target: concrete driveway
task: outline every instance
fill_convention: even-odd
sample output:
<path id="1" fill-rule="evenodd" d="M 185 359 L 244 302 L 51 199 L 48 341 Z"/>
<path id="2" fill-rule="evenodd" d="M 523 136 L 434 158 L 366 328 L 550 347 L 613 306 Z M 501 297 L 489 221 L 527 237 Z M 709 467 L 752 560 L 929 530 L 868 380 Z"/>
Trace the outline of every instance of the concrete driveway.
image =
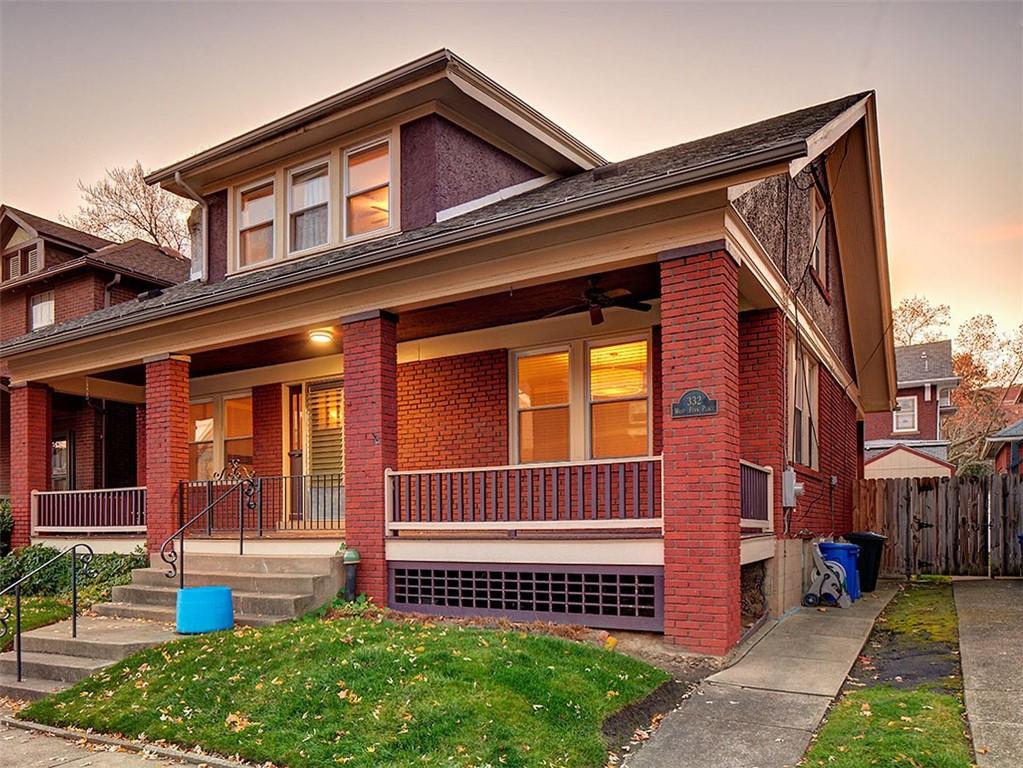
<path id="1" fill-rule="evenodd" d="M 969 580 L 954 581 L 954 594 L 959 623 L 960 649 L 967 711 L 973 736 L 977 763 L 980 768 L 1018 768 L 1023 762 L 1023 637 L 1023 580 Z"/>

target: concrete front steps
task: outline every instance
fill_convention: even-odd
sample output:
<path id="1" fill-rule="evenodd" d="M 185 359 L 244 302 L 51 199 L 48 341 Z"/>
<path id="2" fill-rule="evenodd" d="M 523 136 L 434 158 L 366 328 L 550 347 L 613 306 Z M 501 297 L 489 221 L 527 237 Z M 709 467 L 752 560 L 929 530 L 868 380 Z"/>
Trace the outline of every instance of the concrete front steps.
<path id="1" fill-rule="evenodd" d="M 162 644 L 177 637 L 171 625 L 133 620 L 80 616 L 78 620 L 78 638 L 71 637 L 71 621 L 67 620 L 26 632 L 22 636 L 22 682 L 16 680 L 16 654 L 14 650 L 0 654 L 0 696 L 21 700 L 34 700 L 63 689 L 140 650 Z"/>
<path id="2" fill-rule="evenodd" d="M 216 585 L 232 588 L 236 625 L 262 626 L 294 619 L 329 602 L 344 585 L 341 556 L 308 556 L 240 555 L 189 553 L 186 547 L 184 572 L 186 587 Z M 112 589 L 112 602 L 93 606 L 93 611 L 102 616 L 144 619 L 167 622 L 174 622 L 178 579 L 166 577 L 167 567 L 158 560 L 150 568 L 134 570 L 131 584 Z"/>

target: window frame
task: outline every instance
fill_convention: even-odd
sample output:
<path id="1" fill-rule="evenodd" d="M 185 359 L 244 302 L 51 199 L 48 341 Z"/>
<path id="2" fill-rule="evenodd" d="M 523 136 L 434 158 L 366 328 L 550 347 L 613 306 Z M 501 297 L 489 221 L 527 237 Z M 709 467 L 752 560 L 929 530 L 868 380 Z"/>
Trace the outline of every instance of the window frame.
<path id="1" fill-rule="evenodd" d="M 235 271 L 240 272 L 262 268 L 280 261 L 277 246 L 278 219 L 277 202 L 277 179 L 276 174 L 270 174 L 236 187 L 234 193 L 234 209 L 235 213 L 233 222 L 234 236 L 234 263 Z M 241 245 L 243 232 L 265 226 L 267 222 L 262 223 L 243 228 L 241 224 L 242 212 L 242 198 L 245 193 L 268 185 L 271 187 L 271 196 L 273 213 L 269 221 L 272 233 L 270 258 L 264 260 L 257 263 L 242 265 Z"/>
<path id="2" fill-rule="evenodd" d="M 596 335 L 570 339 L 560 343 L 521 347 L 509 350 L 509 411 L 509 465 L 524 465 L 519 459 L 518 359 L 521 357 L 567 350 L 569 354 L 569 458 L 563 461 L 535 462 L 541 464 L 576 463 L 594 461 L 629 461 L 653 456 L 654 393 L 653 368 L 653 335 L 650 328 L 638 332 L 618 333 L 601 336 Z M 589 353 L 591 348 L 615 345 L 645 340 L 647 347 L 646 376 L 647 425 L 647 440 L 646 453 L 641 456 L 626 456 L 607 459 L 594 459 L 592 455 L 592 428 Z M 620 401 L 635 401 L 641 398 L 621 398 Z M 601 400 L 600 402 L 615 402 L 620 400 Z"/>
<path id="3" fill-rule="evenodd" d="M 821 362 L 805 344 L 798 344 L 794 338 L 789 338 L 787 347 L 787 402 L 786 406 L 787 424 L 787 439 L 785 452 L 792 464 L 814 471 L 819 470 L 820 456 L 820 411 L 819 382 L 821 374 Z M 801 429 L 799 434 L 800 456 L 795 455 L 796 424 L 795 419 L 797 391 L 797 381 L 801 381 L 804 386 L 806 398 L 804 403 L 807 407 L 802 409 Z"/>
<path id="4" fill-rule="evenodd" d="M 244 437 L 226 438 L 226 402 L 233 399 L 252 399 L 252 389 L 244 389 L 190 398 L 189 406 L 205 403 L 212 403 L 213 428 L 212 439 L 214 475 L 224 471 L 227 453 L 226 448 L 228 440 L 235 440 L 248 439 L 253 440 L 253 449 L 255 449 L 254 434 Z M 190 438 L 193 435 L 190 415 L 190 433 L 189 446 L 199 444 Z M 206 482 L 206 479 L 188 478 L 194 482 Z M 253 414 L 253 432 L 255 428 L 255 418 Z"/>
<path id="5" fill-rule="evenodd" d="M 919 432 L 919 396 L 914 395 L 908 396 L 898 396 L 896 399 L 896 409 L 892 411 L 892 434 L 906 434 Z M 913 424 L 912 428 L 899 428 L 898 423 L 898 416 L 905 415 L 901 403 L 904 401 L 913 401 L 913 406 L 912 410 L 913 418 Z"/>
<path id="6" fill-rule="evenodd" d="M 822 192 L 815 183 L 812 187 L 811 194 L 811 226 L 810 239 L 811 247 L 816 243 L 810 255 L 810 266 L 819 288 L 825 294 L 829 294 L 830 254 L 829 244 L 830 224 L 827 205 Z M 820 226 L 820 236 L 816 234 Z"/>
<path id="7" fill-rule="evenodd" d="M 55 292 L 51 289 L 34 294 L 29 297 L 28 309 L 29 313 L 29 330 L 34 331 L 54 325 L 56 321 L 55 304 Z M 37 324 L 36 321 L 35 311 L 39 298 L 44 300 L 38 303 L 48 302 L 50 306 L 49 312 L 50 317 L 48 322 Z"/>
<path id="8" fill-rule="evenodd" d="M 326 154 L 286 169 L 285 174 L 285 183 L 287 192 L 285 206 L 286 227 L 285 234 L 285 246 L 286 258 L 297 257 L 313 253 L 331 244 L 334 240 L 333 224 L 334 214 L 334 204 L 332 188 L 334 184 L 330 155 Z M 324 204 L 311 205 L 301 209 L 293 209 L 293 179 L 296 175 L 320 167 L 326 171 L 327 185 L 328 189 L 326 202 L 327 216 L 327 237 L 325 242 L 299 250 L 293 249 L 292 236 L 292 215 L 310 210 Z"/>
<path id="9" fill-rule="evenodd" d="M 346 244 L 374 238 L 397 231 L 394 214 L 395 206 L 395 160 L 394 145 L 391 134 L 385 134 L 342 149 L 340 158 L 341 166 L 340 170 L 341 176 L 340 203 L 341 242 Z M 386 144 L 388 152 L 388 179 L 386 184 L 388 191 L 388 226 L 353 235 L 348 234 L 348 202 L 352 194 L 350 187 L 349 160 L 350 156 Z M 379 189 L 386 185 L 383 184 L 359 190 L 353 194 L 362 195 Z"/>

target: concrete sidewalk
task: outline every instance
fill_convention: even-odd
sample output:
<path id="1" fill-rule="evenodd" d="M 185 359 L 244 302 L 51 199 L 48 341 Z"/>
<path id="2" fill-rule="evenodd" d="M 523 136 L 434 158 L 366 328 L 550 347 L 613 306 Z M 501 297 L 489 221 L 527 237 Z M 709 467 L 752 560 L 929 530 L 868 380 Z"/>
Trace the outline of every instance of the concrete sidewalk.
<path id="1" fill-rule="evenodd" d="M 953 587 L 959 623 L 960 649 L 967 712 L 973 736 L 977 765 L 981 768 L 1017 768 L 1023 760 L 1023 635 L 1023 580 L 986 580 L 956 580 Z"/>
<path id="2" fill-rule="evenodd" d="M 732 666 L 708 678 L 680 708 L 666 717 L 651 740 L 640 751 L 624 760 L 626 768 L 657 768 L 698 766 L 702 768 L 784 768 L 798 764 L 833 698 L 838 694 L 873 627 L 874 621 L 896 592 L 896 588 L 882 584 L 875 593 L 866 594 L 849 609 L 803 609 L 778 623 Z"/>
<path id="3" fill-rule="evenodd" d="M 101 746 L 88 747 L 60 738 L 20 729 L 0 723 L 0 765 L 22 768 L 51 768 L 55 766 L 69 766 L 76 768 L 169 768 L 175 765 L 179 768 L 186 764 L 175 761 L 160 759 L 126 751 L 114 752 Z"/>

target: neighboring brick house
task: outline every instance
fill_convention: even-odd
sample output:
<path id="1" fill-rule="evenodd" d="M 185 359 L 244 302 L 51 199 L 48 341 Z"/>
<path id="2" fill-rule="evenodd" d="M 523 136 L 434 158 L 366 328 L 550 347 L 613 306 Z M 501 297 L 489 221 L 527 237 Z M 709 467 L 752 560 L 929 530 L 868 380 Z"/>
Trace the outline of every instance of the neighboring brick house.
<path id="1" fill-rule="evenodd" d="M 895 358 L 886 334 L 891 314 L 874 94 L 859 94 L 612 164 L 464 61 L 442 50 L 153 173 L 148 181 L 199 202 L 196 278 L 147 299 L 118 305 L 4 342 L 13 381 L 16 543 L 39 537 L 30 524 L 30 493 L 45 487 L 46 410 L 56 383 L 76 376 L 118 387 L 122 401 L 139 405 L 137 459 L 144 465 L 146 542 L 155 553 L 188 521 L 189 549 L 225 553 L 243 536 L 258 539 L 261 552 L 333 553 L 341 540 L 361 553 L 357 589 L 400 610 L 542 619 L 656 631 L 694 651 L 725 654 L 743 633 L 742 584 L 767 591 L 775 614 L 798 603 L 807 540 L 850 530 L 853 488 L 861 473 L 861 418 L 895 405 Z M 123 493 L 96 491 L 109 512 L 89 518 L 95 539 L 123 529 Z M 782 507 L 782 472 L 790 464 L 807 489 L 793 508 Z M 43 493 L 36 523 L 50 519 L 63 494 Z"/>
<path id="2" fill-rule="evenodd" d="M 993 461 L 995 472 L 1002 473 L 1023 475 L 1023 419 L 989 436 L 986 440 L 983 458 Z"/>
<path id="3" fill-rule="evenodd" d="M 188 278 L 188 261 L 179 254 L 139 240 L 119 244 L 8 206 L 0 206 L 0 342 L 69 321 L 115 304 L 135 300 L 139 293 L 173 285 Z M 51 487 L 71 490 L 134 485 L 136 481 L 135 449 L 122 449 L 135 443 L 135 407 L 109 398 L 118 388 L 98 381 L 94 390 L 88 377 L 70 377 L 52 385 L 51 412 L 51 473 L 47 481 Z M 10 398 L 6 361 L 0 358 L 0 496 L 10 493 Z"/>
<path id="4" fill-rule="evenodd" d="M 955 474 L 955 466 L 948 461 L 949 442 L 942 437 L 942 420 L 956 412 L 951 393 L 961 381 L 954 373 L 952 363 L 952 342 L 948 340 L 895 347 L 898 382 L 896 409 L 888 413 L 870 413 L 865 420 L 864 474 L 868 478 L 905 477 L 947 477 Z"/>

